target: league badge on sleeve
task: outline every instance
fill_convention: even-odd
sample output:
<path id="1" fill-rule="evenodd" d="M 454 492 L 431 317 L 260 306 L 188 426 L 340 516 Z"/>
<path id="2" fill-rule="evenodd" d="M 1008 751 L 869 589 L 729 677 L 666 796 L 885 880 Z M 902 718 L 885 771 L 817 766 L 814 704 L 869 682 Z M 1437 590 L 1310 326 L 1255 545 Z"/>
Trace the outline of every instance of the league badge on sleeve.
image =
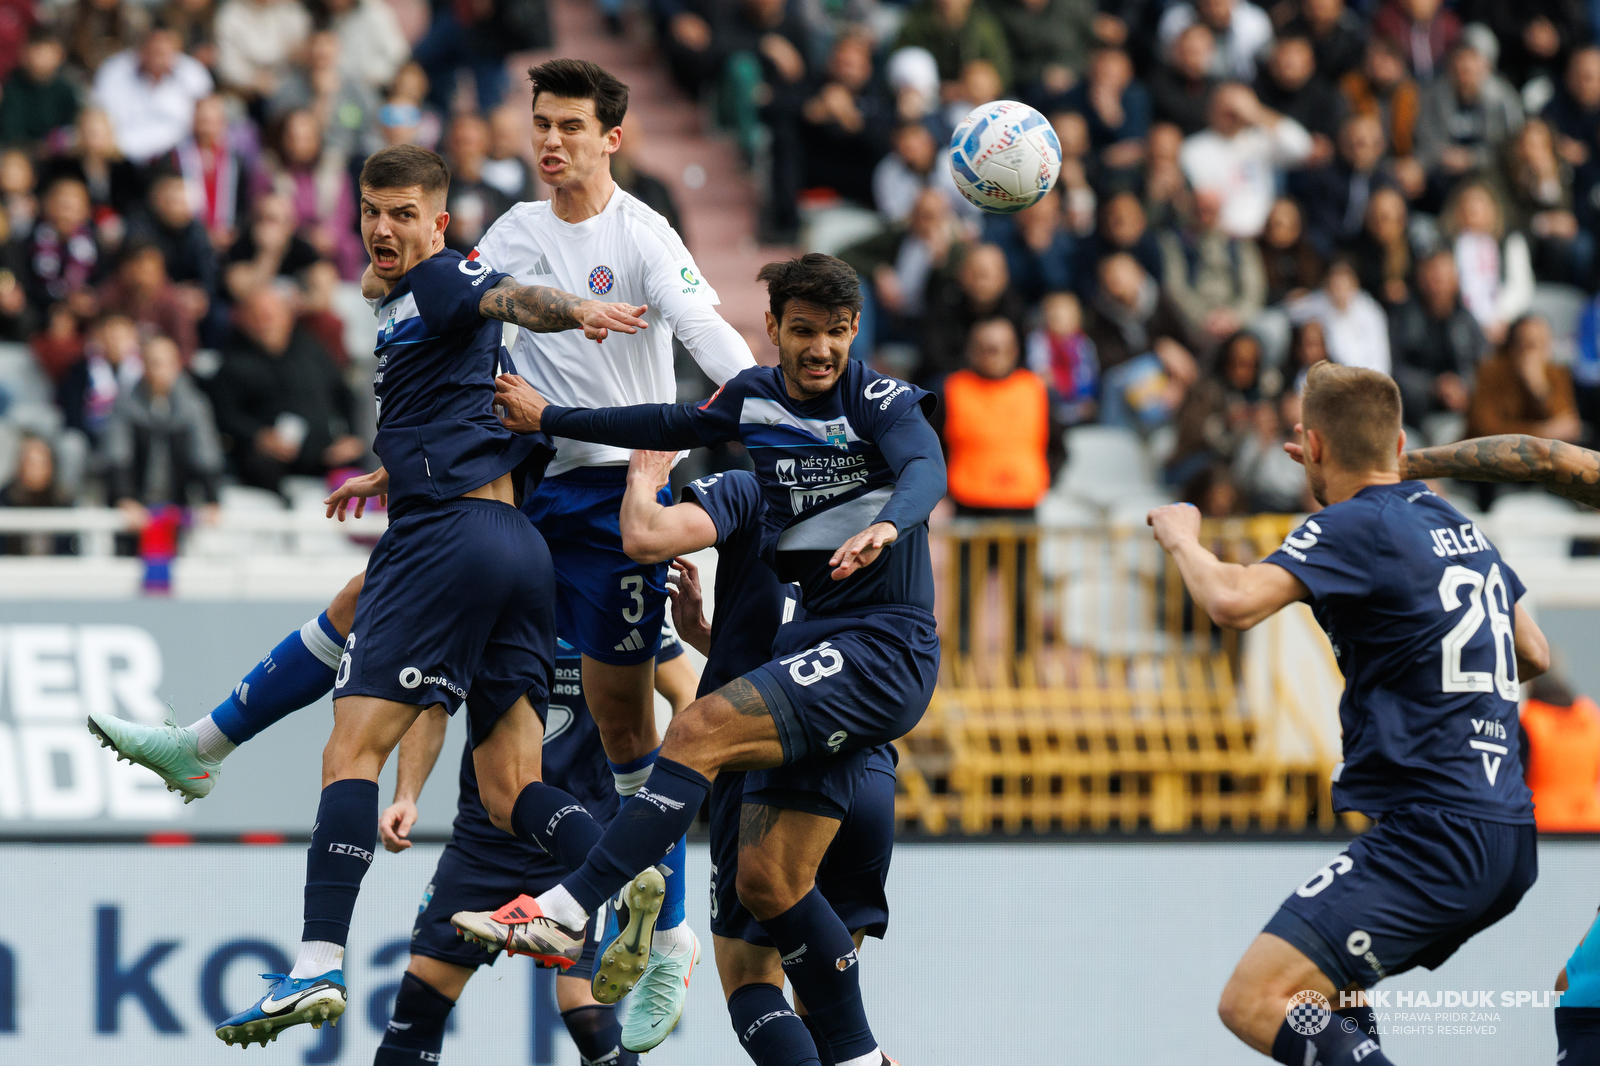
<path id="1" fill-rule="evenodd" d="M 594 268 L 590 273 L 588 279 L 588 286 L 592 293 L 598 296 L 608 294 L 614 285 L 614 277 L 610 268 L 603 265 Z"/>
<path id="2" fill-rule="evenodd" d="M 825 428 L 828 443 L 840 449 L 848 449 L 849 445 L 846 430 L 846 423 L 828 423 Z"/>

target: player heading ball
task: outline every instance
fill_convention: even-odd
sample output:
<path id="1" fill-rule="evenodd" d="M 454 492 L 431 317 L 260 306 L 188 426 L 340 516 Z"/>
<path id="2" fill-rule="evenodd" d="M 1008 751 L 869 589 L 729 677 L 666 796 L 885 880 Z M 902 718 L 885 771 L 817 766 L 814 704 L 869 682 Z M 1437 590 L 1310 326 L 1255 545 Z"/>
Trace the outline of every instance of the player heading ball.
<path id="1" fill-rule="evenodd" d="M 1345 759 L 1332 778 L 1335 810 L 1362 812 L 1378 823 L 1293 891 L 1245 953 L 1220 997 L 1221 1020 L 1244 1042 L 1282 1063 L 1386 1065 L 1370 1007 L 1330 1010 L 1340 991 L 1361 989 L 1420 965 L 1435 969 L 1473 935 L 1511 913 L 1537 876 L 1534 817 L 1516 743 L 1518 685 L 1549 668 L 1545 639 L 1520 602 L 1524 585 L 1478 528 L 1422 482 L 1399 476 L 1404 439 L 1399 389 L 1387 374 L 1321 362 L 1307 373 L 1299 444 L 1290 447 L 1323 510 L 1307 520 L 1263 561 L 1249 566 L 1222 563 L 1200 543 L 1200 513 L 1188 505 L 1169 505 L 1149 512 L 1157 540 L 1173 557 L 1196 603 L 1220 624 L 1247 630 L 1294 601 L 1308 602 L 1331 639 L 1347 682 L 1340 706 Z"/>

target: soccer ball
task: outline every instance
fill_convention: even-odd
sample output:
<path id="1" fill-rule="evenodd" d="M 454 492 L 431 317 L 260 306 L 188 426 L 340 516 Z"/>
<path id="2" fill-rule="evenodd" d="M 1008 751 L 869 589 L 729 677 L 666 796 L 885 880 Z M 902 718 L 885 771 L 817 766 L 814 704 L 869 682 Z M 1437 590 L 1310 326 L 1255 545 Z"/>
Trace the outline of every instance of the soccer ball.
<path id="1" fill-rule="evenodd" d="M 953 132 L 950 147 L 950 162 L 955 182 L 965 198 L 985 212 L 1011 213 L 1026 209 L 1044 196 L 1054 185 L 1062 163 L 1059 139 L 1046 118 L 1033 108 L 1017 101 L 999 100 L 974 108 Z"/>

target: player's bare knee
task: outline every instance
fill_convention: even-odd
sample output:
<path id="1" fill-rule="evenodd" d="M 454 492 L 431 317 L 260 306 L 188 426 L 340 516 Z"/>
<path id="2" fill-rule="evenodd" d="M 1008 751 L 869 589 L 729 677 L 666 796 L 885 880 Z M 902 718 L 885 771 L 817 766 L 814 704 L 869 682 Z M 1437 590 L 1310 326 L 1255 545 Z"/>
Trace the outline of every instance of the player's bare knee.
<path id="1" fill-rule="evenodd" d="M 741 849 L 735 887 L 741 903 L 761 922 L 776 917 L 793 908 L 810 890 L 814 881 L 811 877 L 799 876 L 774 858 L 770 858 L 758 849 Z"/>
<path id="2" fill-rule="evenodd" d="M 702 764 L 713 755 L 718 742 L 718 733 L 721 725 L 717 706 L 709 698 L 697 700 L 673 719 L 664 738 L 661 753 L 664 757 L 703 771 Z"/>

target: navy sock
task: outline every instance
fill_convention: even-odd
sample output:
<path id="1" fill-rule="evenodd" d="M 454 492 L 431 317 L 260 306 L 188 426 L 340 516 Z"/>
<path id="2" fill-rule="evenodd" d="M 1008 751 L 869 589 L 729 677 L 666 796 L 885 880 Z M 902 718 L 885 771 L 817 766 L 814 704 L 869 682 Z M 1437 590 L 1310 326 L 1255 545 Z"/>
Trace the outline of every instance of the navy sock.
<path id="1" fill-rule="evenodd" d="M 602 828 L 579 801 L 560 788 L 537 781 L 526 785 L 513 805 L 512 821 L 516 836 L 523 841 L 535 844 L 570 871 L 579 869 L 602 834 Z"/>
<path id="2" fill-rule="evenodd" d="M 390 1021 L 374 1059 L 374 1066 L 414 1066 L 419 1063 L 439 1062 L 447 1021 L 455 1003 L 414 975 L 408 972 L 403 975 Z"/>
<path id="3" fill-rule="evenodd" d="M 1287 1066 L 1356 1066 L 1392 1066 L 1392 1062 L 1382 1052 L 1376 1035 L 1363 1030 L 1360 1023 L 1363 1015 L 1372 1015 L 1370 1009 L 1356 1008 L 1335 1013 L 1327 1027 L 1315 1034 L 1307 1036 L 1295 1031 L 1286 1018 L 1279 1030 L 1272 1046 L 1272 1059 Z M 1347 1031 L 1344 1022 L 1354 1017 L 1357 1023 L 1351 1031 Z M 1315 1047 L 1315 1053 L 1308 1053 L 1308 1047 Z"/>
<path id="4" fill-rule="evenodd" d="M 1600 1063 L 1600 1007 L 1556 1007 L 1553 1012 L 1558 1045 L 1558 1061 L 1565 1066 L 1579 1066 L 1590 1063 Z"/>
<path id="5" fill-rule="evenodd" d="M 665 895 L 656 925 L 656 929 L 669 929 L 681 925 L 686 919 L 686 892 L 687 840 L 685 835 L 670 851 L 659 867 L 665 879 Z M 608 761 L 619 795 L 631 798 L 648 781 L 651 770 L 660 753 L 660 747 L 633 761 L 621 764 Z"/>
<path id="6" fill-rule="evenodd" d="M 801 1018 L 812 1037 L 817 1050 L 820 1066 L 836 1066 L 827 1042 L 827 1038 L 820 1025 L 814 1016 L 809 1013 L 801 1016 Z"/>
<path id="7" fill-rule="evenodd" d="M 658 758 L 647 785 L 625 802 L 580 869 L 562 883 L 582 908 L 591 914 L 642 869 L 660 863 L 693 822 L 710 788 L 710 782 L 695 770 L 667 758 Z"/>
<path id="8" fill-rule="evenodd" d="M 332 690 L 344 640 L 324 613 L 284 639 L 241 680 L 227 699 L 211 712 L 212 721 L 234 744 L 241 744 L 289 714 L 313 703 Z"/>
<path id="9" fill-rule="evenodd" d="M 779 916 L 758 923 L 772 939 L 783 960 L 783 971 L 825 1036 L 835 1061 L 846 1061 L 870 1053 L 877 1046 L 866 1017 L 859 987 L 859 968 L 855 944 L 847 928 L 815 886 L 797 904 Z"/>
<path id="10" fill-rule="evenodd" d="M 581 1066 L 636 1066 L 639 1060 L 637 1054 L 620 1048 L 621 1024 L 616 1020 L 613 1006 L 591 1005 L 562 1012 L 561 1017 L 579 1053 Z"/>
<path id="11" fill-rule="evenodd" d="M 820 1066 L 817 1047 L 805 1025 L 790 1007 L 779 987 L 764 982 L 743 985 L 728 998 L 727 1007 L 732 1025 L 741 1044 L 756 1066 Z"/>
<path id="12" fill-rule="evenodd" d="M 377 782 L 360 779 L 344 779 L 333 782 L 323 789 L 307 858 L 303 939 L 345 944 L 361 882 L 372 861 L 377 842 L 378 799 L 379 793 Z"/>

